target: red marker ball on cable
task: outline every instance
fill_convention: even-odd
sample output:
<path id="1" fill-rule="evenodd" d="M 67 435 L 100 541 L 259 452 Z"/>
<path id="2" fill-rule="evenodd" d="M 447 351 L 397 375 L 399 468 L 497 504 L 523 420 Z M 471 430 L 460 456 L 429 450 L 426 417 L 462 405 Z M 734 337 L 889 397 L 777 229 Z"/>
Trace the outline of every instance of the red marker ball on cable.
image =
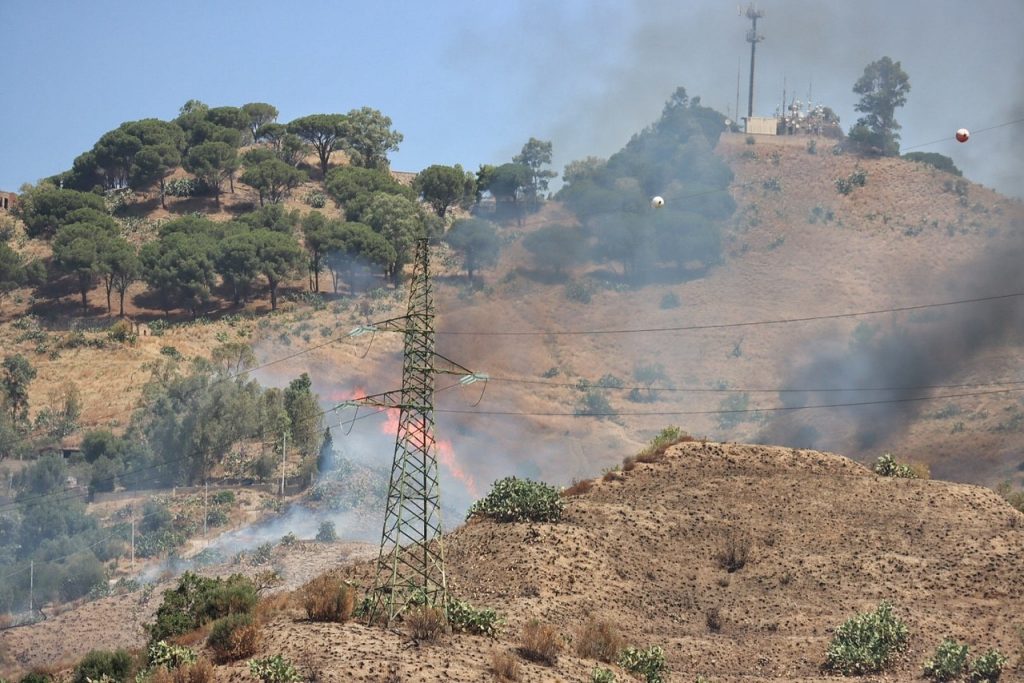
<path id="1" fill-rule="evenodd" d="M 969 139 L 970 135 L 969 131 L 965 128 L 961 128 L 956 131 L 955 137 L 957 141 L 961 143 L 965 142 Z"/>

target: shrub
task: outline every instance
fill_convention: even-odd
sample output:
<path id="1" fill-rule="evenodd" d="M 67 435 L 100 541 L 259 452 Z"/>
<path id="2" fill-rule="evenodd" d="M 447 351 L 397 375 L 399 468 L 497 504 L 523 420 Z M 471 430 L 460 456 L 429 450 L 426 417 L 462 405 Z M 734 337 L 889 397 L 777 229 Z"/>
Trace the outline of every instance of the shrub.
<path id="1" fill-rule="evenodd" d="M 592 299 L 591 289 L 585 284 L 579 281 L 574 280 L 566 284 L 565 289 L 565 295 L 568 299 L 585 304 L 589 304 Z"/>
<path id="2" fill-rule="evenodd" d="M 972 661 L 969 668 L 969 679 L 975 683 L 995 683 L 999 680 L 1003 668 L 1008 659 L 996 650 L 992 649 L 979 656 Z"/>
<path id="3" fill-rule="evenodd" d="M 84 683 L 88 680 L 98 681 L 104 676 L 119 683 L 125 683 L 130 680 L 133 667 L 132 657 L 126 650 L 120 649 L 115 651 L 94 650 L 86 655 L 80 662 L 76 668 L 72 679 L 73 683 Z"/>
<path id="4" fill-rule="evenodd" d="M 213 527 L 222 526 L 228 523 L 229 519 L 228 515 L 224 510 L 215 508 L 208 511 L 207 516 L 207 524 Z"/>
<path id="5" fill-rule="evenodd" d="M 261 634 L 258 625 L 249 613 L 229 615 L 215 621 L 207 640 L 207 645 L 212 650 L 219 661 L 224 662 L 236 661 L 254 655 L 258 648 L 261 640 Z"/>
<path id="6" fill-rule="evenodd" d="M 862 613 L 849 619 L 837 628 L 826 654 L 826 668 L 847 675 L 856 675 L 879 672 L 890 664 L 892 657 L 907 648 L 909 638 L 907 626 L 894 615 L 892 604 L 883 601 L 875 611 Z"/>
<path id="7" fill-rule="evenodd" d="M 957 176 L 962 176 L 962 171 L 957 168 L 952 158 L 938 153 L 920 152 L 913 152 L 902 155 L 904 159 L 930 165 L 937 169 L 951 173 Z"/>
<path id="8" fill-rule="evenodd" d="M 130 322 L 122 319 L 117 321 L 108 329 L 107 334 L 108 339 L 115 342 L 133 344 L 137 342 L 137 336 Z"/>
<path id="9" fill-rule="evenodd" d="M 303 680 L 290 662 L 279 654 L 271 656 L 250 660 L 249 667 L 251 675 L 264 683 L 292 683 Z"/>
<path id="10" fill-rule="evenodd" d="M 591 388 L 586 391 L 582 398 L 582 403 L 575 411 L 577 415 L 589 415 L 605 417 L 609 416 L 614 412 L 610 404 L 602 391 L 598 389 Z"/>
<path id="11" fill-rule="evenodd" d="M 185 646 L 170 644 L 166 641 L 161 640 L 150 644 L 147 654 L 148 667 L 152 669 L 162 667 L 168 670 L 176 669 L 184 665 L 193 663 L 198 659 L 195 651 Z"/>
<path id="12" fill-rule="evenodd" d="M 959 644 L 954 639 L 946 638 L 941 642 L 932 658 L 924 663 L 923 675 L 936 681 L 949 681 L 960 677 L 967 667 L 968 646 Z"/>
<path id="13" fill-rule="evenodd" d="M 753 145 L 756 143 L 756 139 L 752 135 L 748 135 L 745 139 L 745 143 L 748 145 Z"/>
<path id="14" fill-rule="evenodd" d="M 807 153 L 812 155 L 816 155 L 817 151 L 817 142 L 814 138 L 807 141 L 806 149 Z"/>
<path id="15" fill-rule="evenodd" d="M 220 491 L 214 494 L 212 500 L 215 505 L 222 505 L 233 504 L 236 499 L 235 492 L 227 490 L 229 491 Z"/>
<path id="16" fill-rule="evenodd" d="M 163 345 L 160 350 L 160 354 L 171 358 L 175 360 L 181 360 L 183 357 L 176 347 L 169 345 Z"/>
<path id="17" fill-rule="evenodd" d="M 664 677 L 668 670 L 663 649 L 658 646 L 652 646 L 646 649 L 631 647 L 627 648 L 621 653 L 618 664 L 632 673 L 643 676 L 647 683 L 663 683 Z"/>
<path id="18" fill-rule="evenodd" d="M 535 619 L 526 623 L 521 631 L 519 653 L 529 660 L 550 666 L 557 662 L 557 657 L 561 650 L 561 642 L 555 630 L 551 625 L 544 624 Z"/>
<path id="19" fill-rule="evenodd" d="M 890 453 L 886 453 L 879 457 L 873 467 L 873 471 L 880 476 L 899 478 L 918 478 L 912 467 L 906 464 L 898 463 Z"/>
<path id="20" fill-rule="evenodd" d="M 616 678 L 614 672 L 609 669 L 597 667 L 591 672 L 591 683 L 616 683 Z"/>
<path id="21" fill-rule="evenodd" d="M 52 675 L 39 671 L 33 671 L 24 675 L 19 681 L 19 683 L 50 683 L 53 679 Z"/>
<path id="22" fill-rule="evenodd" d="M 215 619 L 232 614 L 247 613 L 252 610 L 258 600 L 255 585 L 244 576 L 236 574 L 224 579 L 217 579 L 201 577 L 191 572 L 185 572 L 175 589 L 164 592 L 163 600 L 155 615 L 155 621 L 149 628 L 151 643 L 163 640 L 191 631 Z"/>
<path id="23" fill-rule="evenodd" d="M 433 642 L 439 639 L 447 630 L 447 624 L 445 614 L 441 609 L 427 605 L 418 605 L 408 610 L 402 618 L 408 629 L 408 635 L 414 640 L 418 641 Z"/>
<path id="24" fill-rule="evenodd" d="M 344 623 L 351 618 L 354 606 L 354 591 L 339 580 L 329 575 L 323 575 L 307 583 L 302 589 L 302 602 L 308 618 L 312 621 Z"/>
<path id="25" fill-rule="evenodd" d="M 582 480 L 574 480 L 570 486 L 562 490 L 561 495 L 564 497 L 569 497 L 586 494 L 593 488 L 593 480 L 587 479 Z"/>
<path id="26" fill-rule="evenodd" d="M 304 203 L 305 203 L 313 208 L 323 208 L 326 204 L 326 195 L 322 192 L 313 190 L 307 193 L 303 198 Z"/>
<path id="27" fill-rule="evenodd" d="M 524 521 L 545 522 L 557 522 L 561 517 L 564 506 L 557 489 L 544 483 L 513 477 L 508 477 L 496 482 L 487 496 L 470 507 L 466 519 L 476 515 L 486 516 L 500 522 L 520 522 Z"/>
<path id="28" fill-rule="evenodd" d="M 491 654 L 491 665 L 490 669 L 495 678 L 500 681 L 519 681 L 521 677 L 521 667 L 518 661 L 510 654 L 504 651 L 496 652 Z"/>
<path id="29" fill-rule="evenodd" d="M 619 652 L 625 644 L 613 623 L 607 621 L 590 618 L 580 629 L 574 642 L 576 654 L 581 658 L 598 660 L 604 662 L 614 662 Z"/>
<path id="30" fill-rule="evenodd" d="M 273 543 L 267 542 L 256 547 L 252 552 L 250 558 L 250 564 L 254 565 L 254 566 L 268 563 L 272 560 Z"/>
<path id="31" fill-rule="evenodd" d="M 496 610 L 484 608 L 477 609 L 467 602 L 451 599 L 446 606 L 446 614 L 448 623 L 453 631 L 487 636 L 493 638 L 497 636 L 497 628 L 501 620 Z"/>
<path id="32" fill-rule="evenodd" d="M 718 607 L 710 607 L 705 613 L 705 620 L 707 629 L 711 632 L 716 633 L 720 632 L 723 624 L 721 613 Z"/>
<path id="33" fill-rule="evenodd" d="M 637 461 L 645 463 L 657 462 L 661 459 L 667 449 L 672 446 L 681 443 L 694 440 L 691 436 L 680 428 L 676 426 L 669 426 L 662 429 L 651 441 L 646 448 L 637 455 Z"/>
<path id="34" fill-rule="evenodd" d="M 322 521 L 316 535 L 316 540 L 322 542 L 332 542 L 337 540 L 337 536 L 334 523 L 330 521 Z"/>
<path id="35" fill-rule="evenodd" d="M 679 296 L 674 292 L 668 292 L 662 296 L 660 303 L 660 309 L 671 309 L 679 307 L 681 303 Z"/>
<path id="36" fill-rule="evenodd" d="M 720 567 L 731 573 L 743 568 L 751 558 L 752 542 L 749 536 L 741 532 L 731 531 L 726 536 L 724 543 L 717 553 L 716 558 Z"/>

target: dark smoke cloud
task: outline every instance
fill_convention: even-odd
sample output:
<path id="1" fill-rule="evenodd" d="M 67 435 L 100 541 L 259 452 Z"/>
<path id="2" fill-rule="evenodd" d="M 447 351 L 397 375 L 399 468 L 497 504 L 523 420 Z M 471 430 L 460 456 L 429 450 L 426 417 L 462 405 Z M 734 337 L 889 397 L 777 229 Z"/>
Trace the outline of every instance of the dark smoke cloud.
<path id="1" fill-rule="evenodd" d="M 919 148 L 952 156 L 969 178 L 1021 198 L 1020 140 L 1024 138 L 1024 124 L 979 134 L 966 146 L 952 142 L 952 133 L 961 126 L 981 128 L 1021 117 L 1024 75 L 1024 45 L 1018 35 L 1024 20 L 1024 3 L 1014 0 L 975 3 L 964 0 L 827 2 L 812 0 L 765 0 L 757 4 L 766 12 L 758 27 L 765 39 L 758 48 L 755 114 L 771 115 L 782 100 L 784 82 L 789 94 L 833 107 L 847 129 L 857 118 L 852 87 L 867 63 L 884 55 L 900 60 L 913 85 L 907 105 L 898 112 L 904 148 L 944 139 L 948 141 Z M 531 135 L 553 139 L 558 171 L 568 161 L 590 155 L 607 156 L 621 147 L 631 134 L 656 119 L 667 97 L 680 84 L 707 104 L 735 116 L 737 61 L 741 64 L 740 111 L 746 113 L 749 47 L 744 38 L 750 22 L 738 14 L 736 3 L 711 0 L 684 2 L 662 0 L 637 2 L 524 3 L 515 17 L 503 27 L 485 26 L 477 33 L 458 36 L 450 60 L 486 79 L 508 79 L 511 103 L 521 111 L 522 129 L 503 132 L 503 137 L 527 139 Z M 510 138 L 507 156 L 515 154 L 522 143 Z"/>
<path id="2" fill-rule="evenodd" d="M 908 387 L 900 392 L 816 392 L 780 394 L 781 403 L 788 406 L 912 399 L 930 393 L 908 388 L 971 381 L 973 361 L 992 348 L 1008 343 L 1016 344 L 1024 333 L 1024 299 L 1012 298 L 932 310 L 925 314 L 900 314 L 877 328 L 876 334 L 868 340 L 846 343 L 846 339 L 822 338 L 808 343 L 793 356 L 798 359 L 791 369 L 785 385 L 795 387 L 847 388 L 852 387 Z M 921 283 L 935 300 L 969 299 L 1024 291 L 1024 246 L 1018 236 L 1013 246 L 996 250 L 952 276 L 944 273 L 929 283 Z M 863 451 L 887 447 L 925 411 L 935 410 L 936 402 L 909 402 L 849 407 L 832 413 L 830 417 L 853 428 L 854 447 Z M 811 419 L 797 413 L 774 420 L 757 440 L 803 447 L 832 448 L 828 441 L 806 426 L 820 414 L 813 411 Z M 958 393 L 982 390 L 969 388 L 937 391 L 932 393 Z M 990 378 L 975 376 L 980 382 Z"/>

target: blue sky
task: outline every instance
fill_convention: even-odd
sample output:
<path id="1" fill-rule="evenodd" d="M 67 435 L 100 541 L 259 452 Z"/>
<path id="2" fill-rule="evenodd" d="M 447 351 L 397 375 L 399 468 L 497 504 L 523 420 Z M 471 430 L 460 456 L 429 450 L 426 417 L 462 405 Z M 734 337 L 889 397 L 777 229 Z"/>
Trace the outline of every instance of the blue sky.
<path id="1" fill-rule="evenodd" d="M 741 109 L 745 109 L 748 47 L 743 38 L 749 22 L 737 15 L 735 0 L 584 1 L 483 3 L 466 0 L 346 2 L 88 1 L 0 0 L 0 189 L 10 189 L 69 168 L 73 158 L 123 121 L 149 117 L 172 119 L 183 102 L 195 97 L 215 107 L 263 100 L 280 108 L 282 122 L 310 113 L 341 112 L 367 105 L 387 113 L 406 138 L 391 163 L 398 170 L 418 170 L 434 162 L 467 166 L 508 161 L 531 135 L 554 141 L 556 171 L 572 158 L 613 153 L 637 130 L 656 118 L 667 96 L 679 85 L 721 111 L 734 110 L 738 61 L 742 71 Z M 951 155 L 968 177 L 1021 197 L 1024 123 L 980 133 L 965 146 L 952 142 L 952 131 L 961 126 L 978 129 L 1024 117 L 1024 48 L 1018 34 L 1024 25 L 1024 4 L 1016 0 L 962 0 L 826 2 L 815 0 L 763 0 L 755 111 L 771 115 L 786 86 L 837 110 L 846 128 L 856 117 L 851 86 L 869 61 L 886 54 L 902 62 L 913 85 L 907 106 L 898 113 L 905 147 L 946 138 L 920 149 Z"/>

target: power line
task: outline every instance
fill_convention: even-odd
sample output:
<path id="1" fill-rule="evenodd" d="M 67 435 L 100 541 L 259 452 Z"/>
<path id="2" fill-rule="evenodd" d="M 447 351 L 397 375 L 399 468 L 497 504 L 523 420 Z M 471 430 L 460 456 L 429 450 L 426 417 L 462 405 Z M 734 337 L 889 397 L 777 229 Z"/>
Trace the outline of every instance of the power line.
<path id="1" fill-rule="evenodd" d="M 1020 385 L 1024 384 L 1024 380 L 1001 380 L 984 382 L 909 386 L 867 387 L 796 387 L 784 388 L 723 387 L 719 388 L 699 387 L 691 388 L 632 386 L 619 386 L 596 383 L 587 383 L 583 380 L 576 382 L 552 382 L 527 378 L 489 376 L 488 381 L 557 387 L 627 391 L 642 391 L 676 393 L 834 393 L 926 391 L 924 390 Z"/>
<path id="2" fill-rule="evenodd" d="M 435 334 L 454 336 L 573 336 L 658 333 L 722 329 L 829 320 L 890 313 L 905 312 L 958 305 L 988 302 L 1023 297 L 1024 292 L 1013 292 L 997 295 L 923 304 L 824 315 L 737 322 L 664 327 L 632 328 L 585 330 L 517 330 L 499 331 L 438 330 Z"/>
<path id="3" fill-rule="evenodd" d="M 568 412 L 489 411 L 471 410 L 439 409 L 435 412 L 443 413 L 471 415 L 512 416 L 551 417 L 620 417 L 643 416 L 685 416 L 797 411 L 802 410 L 839 408 L 927 401 L 1019 392 L 1024 390 L 1024 389 L 1007 389 L 933 396 L 840 403 L 768 407 L 744 409 L 727 409 L 692 411 L 642 411 L 586 413 Z"/>
<path id="4" fill-rule="evenodd" d="M 1024 122 L 1024 118 L 1017 119 L 986 127 L 972 130 L 971 133 L 973 135 Z M 947 136 L 939 139 L 902 148 L 901 152 L 928 146 L 944 142 L 951 142 L 951 137 Z"/>

